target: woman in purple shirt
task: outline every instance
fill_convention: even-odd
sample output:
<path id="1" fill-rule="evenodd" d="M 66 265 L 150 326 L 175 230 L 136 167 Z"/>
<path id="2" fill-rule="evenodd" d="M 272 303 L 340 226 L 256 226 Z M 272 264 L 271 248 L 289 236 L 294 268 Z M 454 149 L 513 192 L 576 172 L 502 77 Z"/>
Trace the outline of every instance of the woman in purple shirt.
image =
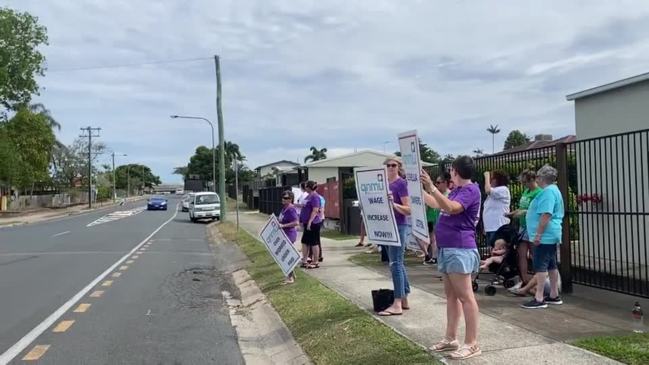
<path id="1" fill-rule="evenodd" d="M 387 166 L 387 174 L 390 192 L 390 197 L 394 211 L 395 219 L 398 229 L 400 238 L 401 246 L 383 246 L 382 249 L 387 249 L 389 259 L 389 263 L 394 287 L 394 301 L 392 305 L 383 311 L 377 314 L 383 316 L 401 315 L 404 309 L 409 309 L 407 297 L 410 292 L 410 288 L 404 262 L 404 254 L 410 232 L 410 227 L 407 223 L 406 219 L 406 215 L 410 215 L 410 199 L 408 195 L 407 184 L 406 180 L 400 176 L 401 165 L 401 160 L 397 157 L 392 157 L 385 160 L 384 164 Z"/>
<path id="2" fill-rule="evenodd" d="M 299 221 L 304 227 L 302 239 L 301 239 L 303 254 L 303 260 L 302 267 L 309 269 L 319 268 L 317 260 L 313 264 L 308 264 L 307 260 L 309 256 L 309 247 L 311 250 L 312 257 L 318 258 L 320 254 L 319 249 L 321 220 L 319 212 L 321 203 L 319 194 L 315 191 L 317 187 L 317 183 L 313 181 L 308 181 L 305 185 L 306 191 L 308 195 L 300 212 Z"/>
<path id="3" fill-rule="evenodd" d="M 283 207 L 278 219 L 280 224 L 280 228 L 282 228 L 287 237 L 290 239 L 291 243 L 295 243 L 297 236 L 297 231 L 296 227 L 299 226 L 299 219 L 297 211 L 293 205 L 294 195 L 291 191 L 288 190 L 283 192 L 282 197 L 282 201 Z M 285 281 L 286 284 L 290 284 L 294 283 L 295 277 L 294 273 L 290 272 Z"/>
<path id="4" fill-rule="evenodd" d="M 455 187 L 447 197 L 436 189 L 427 173 L 422 171 L 422 182 L 429 187 L 431 193 L 423 193 L 426 204 L 432 208 L 442 209 L 435 231 L 438 248 L 438 271 L 443 274 L 444 287 L 447 300 L 447 325 L 445 338 L 433 345 L 432 350 L 439 352 L 452 351 L 451 359 L 467 359 L 482 354 L 477 342 L 479 315 L 478 306 L 472 288 L 472 273 L 478 273 L 480 260 L 476 242 L 476 227 L 479 218 L 481 199 L 480 191 L 477 185 L 471 181 L 475 169 L 473 160 L 467 156 L 460 156 L 453 163 L 450 171 Z M 458 325 L 463 312 L 466 326 L 464 345 L 460 347 L 457 337 Z"/>

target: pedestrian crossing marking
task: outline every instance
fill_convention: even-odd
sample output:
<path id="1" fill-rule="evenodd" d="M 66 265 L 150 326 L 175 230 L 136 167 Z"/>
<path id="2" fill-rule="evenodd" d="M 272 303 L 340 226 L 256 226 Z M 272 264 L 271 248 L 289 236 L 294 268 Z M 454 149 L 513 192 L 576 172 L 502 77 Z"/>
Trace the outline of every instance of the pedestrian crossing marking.
<path id="1" fill-rule="evenodd" d="M 102 224 L 107 223 L 121 219 L 139 214 L 143 212 L 147 207 L 139 207 L 134 209 L 124 211 L 120 211 L 112 212 L 86 225 L 86 227 L 90 227 Z"/>

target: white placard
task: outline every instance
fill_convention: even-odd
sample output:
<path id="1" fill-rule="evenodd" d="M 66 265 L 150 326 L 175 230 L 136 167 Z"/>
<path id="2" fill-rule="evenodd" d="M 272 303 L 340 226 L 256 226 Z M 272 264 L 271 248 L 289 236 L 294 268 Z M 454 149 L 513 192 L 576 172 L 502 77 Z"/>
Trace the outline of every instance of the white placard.
<path id="1" fill-rule="evenodd" d="M 410 131 L 399 134 L 398 139 L 403 167 L 405 171 L 411 210 L 412 233 L 416 237 L 427 242 L 430 242 L 426 214 L 426 206 L 423 197 L 422 187 L 420 178 L 421 170 L 421 165 L 419 149 L 419 140 L 416 131 Z"/>
<path id="2" fill-rule="evenodd" d="M 300 261 L 300 253 L 296 250 L 291 241 L 280 227 L 280 223 L 274 215 L 271 215 L 266 223 L 260 231 L 259 236 L 269 252 L 284 274 L 286 276 L 295 269 L 295 267 Z"/>
<path id="3" fill-rule="evenodd" d="M 366 234 L 369 242 L 385 245 L 394 246 L 401 246 L 398 230 L 395 219 L 393 208 L 388 199 L 389 187 L 386 170 L 384 166 L 381 168 L 354 168 L 356 187 L 360 205 L 365 219 Z"/>

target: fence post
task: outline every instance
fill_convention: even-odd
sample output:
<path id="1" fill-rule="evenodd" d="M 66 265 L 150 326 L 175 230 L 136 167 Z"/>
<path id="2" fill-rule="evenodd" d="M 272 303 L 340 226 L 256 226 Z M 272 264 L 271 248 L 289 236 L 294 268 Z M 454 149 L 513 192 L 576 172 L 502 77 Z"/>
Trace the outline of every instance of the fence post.
<path id="1" fill-rule="evenodd" d="M 558 187 L 562 195 L 564 203 L 564 216 L 562 224 L 562 243 L 560 246 L 560 256 L 561 260 L 559 269 L 562 281 L 562 289 L 564 293 L 572 293 L 572 260 L 570 234 L 569 196 L 569 183 L 568 156 L 567 145 L 564 143 L 558 143 L 556 146 L 556 152 L 558 176 Z"/>

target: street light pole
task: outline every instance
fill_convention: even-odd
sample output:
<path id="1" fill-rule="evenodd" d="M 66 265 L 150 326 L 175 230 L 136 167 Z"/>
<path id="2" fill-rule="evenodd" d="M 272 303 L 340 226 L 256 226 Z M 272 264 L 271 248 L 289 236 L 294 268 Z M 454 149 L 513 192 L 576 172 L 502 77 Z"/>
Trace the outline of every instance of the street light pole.
<path id="1" fill-rule="evenodd" d="M 234 161 L 235 179 L 235 197 L 236 217 L 236 222 L 237 232 L 239 229 L 239 209 L 238 192 L 239 188 L 238 183 L 238 175 L 239 163 L 237 159 L 235 157 Z"/>
<path id="2" fill-rule="evenodd" d="M 130 165 L 131 164 L 127 165 L 127 198 L 130 197 Z"/>
<path id="3" fill-rule="evenodd" d="M 214 126 L 212 122 L 206 118 L 200 117 L 189 116 L 171 115 L 170 117 L 173 119 L 189 119 L 202 120 L 206 122 L 210 125 L 212 133 L 211 135 L 212 139 L 212 169 L 213 174 L 212 179 L 214 192 L 217 192 L 216 177 L 216 162 L 215 141 Z M 220 175 L 224 176 L 224 168 L 220 169 L 223 173 Z M 224 197 L 220 194 L 221 198 Z"/>

